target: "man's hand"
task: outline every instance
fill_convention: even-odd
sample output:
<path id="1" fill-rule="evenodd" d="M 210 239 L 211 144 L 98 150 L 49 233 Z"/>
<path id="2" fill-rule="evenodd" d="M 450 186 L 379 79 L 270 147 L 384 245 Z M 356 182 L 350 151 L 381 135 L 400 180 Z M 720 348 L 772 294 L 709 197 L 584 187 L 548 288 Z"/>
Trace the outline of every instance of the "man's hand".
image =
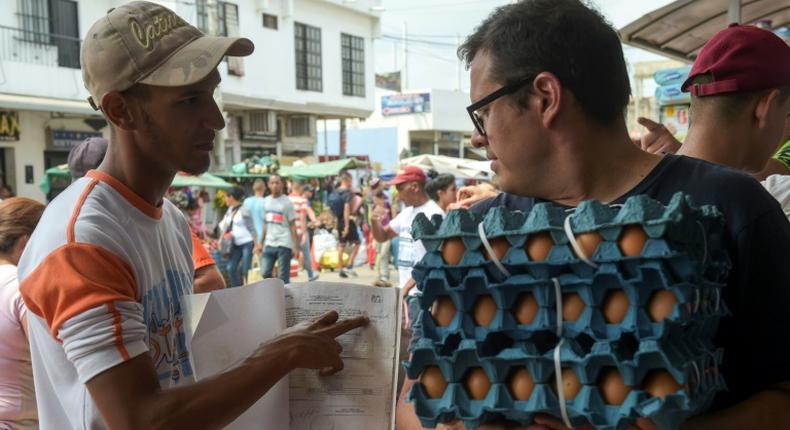
<path id="1" fill-rule="evenodd" d="M 577 426 L 572 429 L 565 426 L 561 419 L 553 417 L 549 415 L 541 414 L 537 414 L 535 418 L 534 426 L 526 427 L 531 430 L 531 429 L 536 428 L 552 430 L 593 430 L 596 428 L 590 424 L 585 424 L 581 426 Z M 639 417 L 635 423 L 625 427 L 628 430 L 657 430 L 657 427 L 647 418 Z"/>
<path id="2" fill-rule="evenodd" d="M 301 251 L 298 249 L 293 249 L 292 252 L 292 258 L 294 258 L 298 260 L 300 257 Z"/>
<path id="3" fill-rule="evenodd" d="M 457 201 L 448 206 L 448 210 L 458 209 L 462 208 L 467 209 L 479 202 L 488 198 L 495 197 L 499 192 L 495 187 L 487 183 L 483 183 L 481 184 L 461 187 L 458 191 L 457 196 Z"/>
<path id="4" fill-rule="evenodd" d="M 373 210 L 371 214 L 371 218 L 372 220 L 377 222 L 381 222 L 381 219 L 387 215 L 388 211 L 386 207 L 382 206 L 376 206 Z"/>
<path id="5" fill-rule="evenodd" d="M 368 317 L 362 316 L 338 321 L 338 312 L 330 311 L 319 317 L 301 322 L 287 329 L 276 338 L 262 345 L 254 356 L 272 352 L 274 353 L 281 352 L 292 368 L 320 369 L 319 374 L 323 376 L 331 375 L 343 369 L 343 363 L 339 356 L 343 349 L 335 338 L 353 329 L 365 326 L 369 323 Z"/>
<path id="6" fill-rule="evenodd" d="M 639 147 L 644 151 L 655 154 L 676 153 L 682 144 L 673 136 L 671 131 L 664 125 L 640 116 L 637 120 L 638 123 L 646 128 L 648 132 L 642 136 Z"/>
<path id="7" fill-rule="evenodd" d="M 262 247 L 262 243 L 257 243 L 254 245 L 253 252 L 254 254 L 259 255 L 261 254 L 263 246 Z"/>

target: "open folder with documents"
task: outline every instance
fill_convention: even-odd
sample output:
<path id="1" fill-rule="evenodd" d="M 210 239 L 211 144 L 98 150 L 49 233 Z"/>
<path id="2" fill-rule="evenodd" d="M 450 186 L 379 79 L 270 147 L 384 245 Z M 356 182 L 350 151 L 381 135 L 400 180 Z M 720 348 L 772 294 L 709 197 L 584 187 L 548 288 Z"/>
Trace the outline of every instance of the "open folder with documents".
<path id="1" fill-rule="evenodd" d="M 247 286 L 187 296 L 187 342 L 195 375 L 198 380 L 213 376 L 239 365 L 263 343 L 274 337 L 287 327 L 332 310 L 338 311 L 341 319 L 364 314 L 370 318 L 370 324 L 340 336 L 338 340 L 343 347 L 344 370 L 334 375 L 321 378 L 315 370 L 298 369 L 282 380 L 227 428 L 234 430 L 273 429 L 309 430 L 326 429 L 360 430 L 394 428 L 400 324 L 400 290 L 396 288 L 381 288 L 362 285 L 320 282 L 283 285 L 278 279 L 268 279 Z"/>

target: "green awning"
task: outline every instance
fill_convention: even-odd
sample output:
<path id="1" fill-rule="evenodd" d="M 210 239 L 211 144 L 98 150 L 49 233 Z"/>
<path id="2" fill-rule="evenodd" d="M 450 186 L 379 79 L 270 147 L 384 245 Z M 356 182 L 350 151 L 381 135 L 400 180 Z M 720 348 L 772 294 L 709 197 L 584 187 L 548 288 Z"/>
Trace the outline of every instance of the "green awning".
<path id="1" fill-rule="evenodd" d="M 184 174 L 178 174 L 175 176 L 171 186 L 176 188 L 191 187 L 222 188 L 232 188 L 232 184 L 213 174 L 205 173 L 199 176 L 195 176 Z M 67 180 L 70 184 L 70 173 L 66 164 L 58 166 L 56 166 L 46 170 L 39 186 L 42 192 L 46 195 L 51 191 L 53 181 L 60 181 Z"/>
<path id="2" fill-rule="evenodd" d="M 222 188 L 232 188 L 234 185 L 213 174 L 209 173 L 204 173 L 199 176 L 194 176 L 180 173 L 175 176 L 171 186 L 176 188 L 191 187 Z"/>
<path id="3" fill-rule="evenodd" d="M 344 159 L 300 166 L 280 166 L 279 175 L 298 179 L 321 178 L 338 175 L 342 170 L 361 168 L 367 167 L 367 162 L 354 159 Z"/>

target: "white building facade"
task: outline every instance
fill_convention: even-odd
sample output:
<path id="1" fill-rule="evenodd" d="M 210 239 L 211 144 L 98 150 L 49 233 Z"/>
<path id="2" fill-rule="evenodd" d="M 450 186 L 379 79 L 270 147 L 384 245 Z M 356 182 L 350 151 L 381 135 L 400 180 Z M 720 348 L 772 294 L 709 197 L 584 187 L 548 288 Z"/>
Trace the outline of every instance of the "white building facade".
<path id="1" fill-rule="evenodd" d="M 365 118 L 374 110 L 373 40 L 379 33 L 380 0 L 238 0 L 153 0 L 171 9 L 206 32 L 223 35 L 248 37 L 256 44 L 256 50 L 249 58 L 224 60 L 219 66 L 223 80 L 216 97 L 226 115 L 227 125 L 216 146 L 213 169 L 220 170 L 253 154 L 270 154 L 300 156 L 315 154 L 316 144 L 316 121 L 320 119 Z M 46 197 L 39 187 L 45 169 L 65 163 L 70 148 L 87 137 L 110 134 L 100 114 L 90 108 L 79 68 L 80 42 L 91 25 L 111 8 L 124 4 L 125 0 L 3 0 L 0 18 L 0 182 L 10 185 L 17 194 L 44 201 Z"/>

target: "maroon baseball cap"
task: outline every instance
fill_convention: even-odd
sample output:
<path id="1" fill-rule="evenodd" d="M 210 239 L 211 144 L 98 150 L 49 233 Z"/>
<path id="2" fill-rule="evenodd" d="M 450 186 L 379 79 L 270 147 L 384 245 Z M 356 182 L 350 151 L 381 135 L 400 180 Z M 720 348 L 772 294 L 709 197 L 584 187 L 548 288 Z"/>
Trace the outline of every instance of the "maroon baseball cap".
<path id="1" fill-rule="evenodd" d="M 386 183 L 389 185 L 396 185 L 407 182 L 427 182 L 427 177 L 423 170 L 416 166 L 405 166 L 397 171 L 395 178 Z"/>
<path id="2" fill-rule="evenodd" d="M 732 24 L 725 29 L 716 34 L 705 44 L 695 61 L 687 79 L 681 87 L 683 91 L 698 97 L 734 92 L 754 91 L 785 86 L 790 86 L 790 47 L 780 38 L 771 32 L 749 25 Z M 692 84 L 692 79 L 700 74 L 712 74 L 713 82 Z"/>

